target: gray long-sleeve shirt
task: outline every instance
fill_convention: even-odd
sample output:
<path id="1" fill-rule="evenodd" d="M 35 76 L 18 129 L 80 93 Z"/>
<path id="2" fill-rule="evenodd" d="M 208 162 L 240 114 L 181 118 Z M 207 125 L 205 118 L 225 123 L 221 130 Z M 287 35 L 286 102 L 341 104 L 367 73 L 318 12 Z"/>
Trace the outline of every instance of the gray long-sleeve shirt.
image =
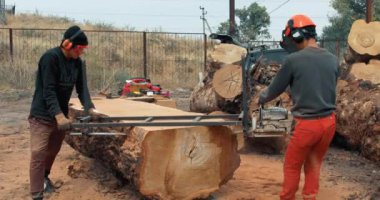
<path id="1" fill-rule="evenodd" d="M 269 86 L 260 96 L 259 103 L 263 104 L 274 99 L 283 92 L 290 85 L 291 97 L 293 102 L 292 113 L 295 117 L 306 118 L 320 117 L 329 115 L 335 110 L 336 94 L 336 87 L 338 75 L 338 58 L 323 48 L 307 47 L 299 51 L 288 55 L 274 79 Z"/>

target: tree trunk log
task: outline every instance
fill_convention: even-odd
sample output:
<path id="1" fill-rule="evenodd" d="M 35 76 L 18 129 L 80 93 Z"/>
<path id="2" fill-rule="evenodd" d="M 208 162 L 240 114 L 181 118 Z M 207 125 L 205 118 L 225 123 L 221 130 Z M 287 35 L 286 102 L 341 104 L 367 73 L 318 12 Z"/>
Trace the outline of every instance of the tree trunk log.
<path id="1" fill-rule="evenodd" d="M 222 111 L 228 113 L 241 113 L 242 107 L 242 72 L 240 64 L 240 55 L 231 56 L 231 51 L 226 51 L 229 49 L 224 49 L 223 54 L 219 51 L 210 53 L 211 57 L 218 58 L 213 60 L 209 63 L 204 81 L 203 80 L 204 86 L 198 85 L 193 91 L 191 98 L 190 106 L 192 111 L 201 112 L 206 112 L 210 113 L 216 111 Z M 257 101 L 259 95 L 273 79 L 280 68 L 280 65 L 273 62 L 268 62 L 264 59 L 260 59 L 255 65 L 255 70 L 250 74 L 251 80 L 249 88 L 251 97 L 250 101 L 248 102 L 250 111 L 248 113 L 252 113 L 258 108 Z M 274 153 L 283 152 L 287 144 L 287 138 L 272 138 L 248 139 L 247 141 L 251 146 L 246 149 L 252 149 L 252 145 L 255 150 L 268 153 Z M 291 104 L 290 96 L 287 93 L 266 104 L 266 106 L 273 106 L 282 101 L 283 105 L 290 110 Z M 223 46 L 223 48 L 234 48 L 234 45 Z M 222 59 L 225 55 L 228 59 L 228 61 Z"/>
<path id="2" fill-rule="evenodd" d="M 361 55 L 363 55 L 376 56 L 380 54 L 380 22 L 373 22 L 367 23 L 363 20 L 361 18 L 360 20 L 356 20 L 352 25 L 348 38 L 348 42 L 350 47 L 356 52 Z"/>
<path id="3" fill-rule="evenodd" d="M 347 49 L 340 67 L 341 75 L 341 80 L 338 81 L 337 90 L 337 134 L 341 135 L 346 141 L 349 148 L 360 150 L 363 155 L 369 159 L 380 163 L 380 87 L 379 89 L 380 80 L 380 22 L 372 22 L 367 24 L 364 20 L 358 20 L 353 23 L 348 39 L 349 46 Z"/>
<path id="4" fill-rule="evenodd" d="M 337 98 L 337 132 L 344 137 L 352 148 L 361 150 L 364 156 L 371 160 L 380 162 L 380 88 L 377 86 L 365 81 L 360 80 L 349 82 L 343 80 L 339 80 L 337 88 L 338 95 Z"/>
<path id="5" fill-rule="evenodd" d="M 213 86 L 214 76 L 218 71 L 217 76 L 224 76 L 224 72 L 219 72 L 221 70 L 227 67 L 227 69 L 233 69 L 233 81 L 242 81 L 238 77 L 239 70 L 237 70 L 238 66 L 236 63 L 240 63 L 242 56 L 246 54 L 246 50 L 238 46 L 230 44 L 220 44 L 215 46 L 213 51 L 208 55 L 208 63 L 207 68 L 205 72 L 205 77 L 203 81 L 202 80 L 203 84 L 199 84 L 194 88 L 190 98 L 190 110 L 193 112 L 209 113 L 215 111 L 223 111 L 231 113 L 231 108 L 233 109 L 232 114 L 238 108 L 233 97 L 229 99 L 224 98 L 217 94 L 215 89 Z M 226 92 L 222 90 L 225 89 L 217 86 L 217 89 L 223 96 Z M 227 85 L 233 83 L 230 81 L 225 81 Z M 223 82 L 223 77 L 216 79 Z M 240 90 L 236 90 L 239 95 L 241 92 L 241 85 Z M 239 83 L 233 85 L 234 87 L 239 85 Z M 241 69 L 240 71 L 240 78 L 241 76 Z M 226 111 L 225 108 L 229 108 Z"/>
<path id="6" fill-rule="evenodd" d="M 246 50 L 244 48 L 231 44 L 218 44 L 220 45 L 215 45 L 215 46 L 211 54 L 209 54 L 209 60 L 212 62 L 217 62 L 225 64 L 233 64 L 240 61 L 243 55 L 244 56 L 246 54 Z"/>
<path id="7" fill-rule="evenodd" d="M 228 127 L 218 126 L 214 127 L 128 127 L 111 130 L 107 129 L 105 131 L 114 131 L 128 133 L 127 136 L 68 136 L 65 140 L 69 145 L 86 156 L 99 160 L 118 174 L 122 178 L 128 180 L 143 195 L 149 198 L 162 199 L 185 199 L 204 198 L 229 180 L 239 165 L 240 159 L 237 153 L 237 141 L 236 136 Z M 112 116 L 192 115 L 192 113 L 141 102 L 130 101 L 122 99 L 100 99 L 93 101 L 98 110 L 107 115 Z M 78 100 L 73 98 L 69 113 L 72 118 L 83 114 Z"/>
<path id="8" fill-rule="evenodd" d="M 212 86 L 216 93 L 221 97 L 225 99 L 231 99 L 236 98 L 240 93 L 241 95 L 242 87 L 242 71 L 241 66 L 237 65 L 234 65 L 230 64 L 232 65 L 227 65 L 222 68 L 215 73 L 212 82 Z"/>
<path id="9" fill-rule="evenodd" d="M 365 80 L 366 81 L 370 81 L 374 84 L 380 84 L 380 60 L 377 60 L 371 59 L 367 65 L 364 63 L 355 63 L 352 65 L 350 73 L 357 79 Z"/>
<path id="10" fill-rule="evenodd" d="M 218 106 L 218 101 L 222 101 L 221 100 L 217 95 L 214 90 L 211 83 L 208 84 L 203 86 L 199 85 L 194 88 L 192 93 L 190 97 L 190 111 L 195 112 L 208 113 L 214 111 L 220 110 Z"/>

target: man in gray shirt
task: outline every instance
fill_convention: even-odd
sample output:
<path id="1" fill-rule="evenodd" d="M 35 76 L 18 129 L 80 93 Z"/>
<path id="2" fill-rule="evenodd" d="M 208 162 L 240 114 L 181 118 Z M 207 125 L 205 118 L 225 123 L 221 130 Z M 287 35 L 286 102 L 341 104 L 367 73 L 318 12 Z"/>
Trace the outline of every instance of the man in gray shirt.
<path id="1" fill-rule="evenodd" d="M 284 177 L 283 188 L 279 198 L 283 199 L 295 199 L 295 194 L 298 190 L 301 168 L 304 167 L 305 177 L 305 182 L 302 194 L 304 199 L 316 199 L 319 187 L 319 174 L 323 158 L 334 135 L 335 131 L 335 111 L 336 88 L 338 73 L 338 59 L 333 55 L 324 49 L 318 47 L 316 40 L 316 36 L 315 25 L 310 18 L 304 15 L 295 15 L 289 20 L 283 33 L 283 40 L 280 45 L 291 53 L 285 60 L 281 68 L 274 79 L 266 90 L 260 94 L 259 104 L 263 105 L 265 103 L 272 100 L 281 94 L 288 87 L 290 87 L 292 100 L 293 104 L 292 111 L 296 124 L 292 137 L 287 148 L 284 165 Z"/>

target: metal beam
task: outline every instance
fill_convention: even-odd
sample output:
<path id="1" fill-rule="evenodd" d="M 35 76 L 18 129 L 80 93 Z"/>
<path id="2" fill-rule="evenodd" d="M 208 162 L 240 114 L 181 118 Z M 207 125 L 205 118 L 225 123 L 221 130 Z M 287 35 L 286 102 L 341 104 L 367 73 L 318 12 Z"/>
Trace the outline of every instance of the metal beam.
<path id="1" fill-rule="evenodd" d="M 240 126 L 242 125 L 242 121 L 218 121 L 220 122 L 214 121 L 201 121 L 197 122 L 123 122 L 119 123 L 115 122 L 101 123 L 74 123 L 72 124 L 72 128 L 86 129 L 90 128 L 111 127 L 121 127 L 142 126 L 173 126 L 183 127 L 188 126 Z"/>

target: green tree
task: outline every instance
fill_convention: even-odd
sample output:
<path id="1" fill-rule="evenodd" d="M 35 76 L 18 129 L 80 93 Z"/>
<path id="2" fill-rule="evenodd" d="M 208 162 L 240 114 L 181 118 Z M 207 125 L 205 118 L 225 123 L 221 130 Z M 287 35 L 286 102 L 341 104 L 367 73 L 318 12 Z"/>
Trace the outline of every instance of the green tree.
<path id="1" fill-rule="evenodd" d="M 334 39 L 346 40 L 347 38 L 353 22 L 358 19 L 366 19 L 366 0 L 332 0 L 331 3 L 332 7 L 337 11 L 337 15 L 329 17 L 330 25 L 323 28 L 322 38 L 330 39 Z M 380 1 L 375 0 L 373 3 L 373 20 L 380 20 Z"/>
<path id="2" fill-rule="evenodd" d="M 269 33 L 268 28 L 270 24 L 270 18 L 267 12 L 265 7 L 261 7 L 256 3 L 252 3 L 249 7 L 245 7 L 241 9 L 236 9 L 235 14 L 238 18 L 237 22 L 235 26 L 237 31 L 236 30 L 236 34 L 239 39 L 244 42 L 271 37 Z M 224 21 L 226 22 L 222 22 L 218 28 L 218 33 L 226 34 L 229 33 L 229 21 Z"/>

